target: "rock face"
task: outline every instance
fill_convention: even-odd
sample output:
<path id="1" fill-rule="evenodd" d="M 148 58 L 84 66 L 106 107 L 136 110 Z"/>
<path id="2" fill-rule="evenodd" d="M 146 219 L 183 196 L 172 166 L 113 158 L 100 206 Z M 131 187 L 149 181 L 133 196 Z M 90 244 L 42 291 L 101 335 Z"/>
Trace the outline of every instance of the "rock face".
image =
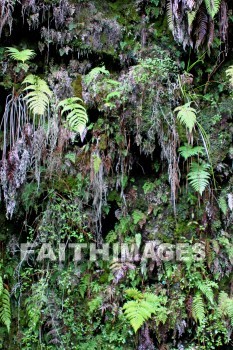
<path id="1" fill-rule="evenodd" d="M 0 0 L 1 69 L 0 74 L 1 151 L 0 186 L 2 191 L 0 242 L 0 349 L 153 350 L 230 349 L 232 344 L 233 301 L 232 264 L 233 179 L 232 66 L 232 5 L 230 1 L 160 1 L 154 0 L 104 1 L 32 1 Z"/>

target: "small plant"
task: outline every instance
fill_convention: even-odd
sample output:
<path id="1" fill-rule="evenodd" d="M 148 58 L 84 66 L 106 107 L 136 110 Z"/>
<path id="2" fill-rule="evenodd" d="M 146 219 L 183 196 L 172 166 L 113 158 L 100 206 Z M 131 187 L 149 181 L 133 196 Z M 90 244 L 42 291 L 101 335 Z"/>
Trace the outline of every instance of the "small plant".
<path id="1" fill-rule="evenodd" d="M 185 143 L 184 146 L 179 147 L 178 151 L 179 151 L 182 157 L 186 160 L 190 157 L 196 156 L 203 155 L 204 148 L 201 146 L 197 146 L 193 147 L 192 145 Z"/>
<path id="2" fill-rule="evenodd" d="M 36 53 L 35 54 L 34 50 L 29 49 L 21 50 L 21 51 L 16 48 L 10 47 L 8 47 L 6 48 L 8 56 L 14 60 L 19 61 L 23 63 L 25 63 L 25 61 L 29 60 L 35 57 Z"/>
<path id="3" fill-rule="evenodd" d="M 177 117 L 180 122 L 186 126 L 190 133 L 192 132 L 195 126 L 197 120 L 196 113 L 196 109 L 191 107 L 191 102 L 189 102 L 184 105 L 178 107 L 173 111 L 178 112 Z"/>
<path id="4" fill-rule="evenodd" d="M 220 4 L 221 4 L 221 0 L 204 0 L 206 8 L 208 13 L 213 19 L 215 15 L 216 15 L 219 10 Z"/>
<path id="5" fill-rule="evenodd" d="M 196 191 L 201 195 L 209 184 L 210 174 L 208 171 L 209 167 L 210 167 L 209 164 L 203 163 L 201 164 L 194 162 L 191 164 L 191 168 L 189 173 L 188 174 L 188 181 L 189 179 L 191 185 L 195 191 Z"/>
<path id="6" fill-rule="evenodd" d="M 233 66 L 231 66 L 226 70 L 226 74 L 228 78 L 229 77 L 230 84 L 233 86 Z"/>
<path id="7" fill-rule="evenodd" d="M 134 299 L 124 304 L 123 309 L 126 317 L 129 321 L 135 332 L 136 333 L 141 326 L 149 319 L 152 317 L 152 313 L 156 315 L 155 317 L 159 323 L 160 322 L 165 323 L 167 316 L 167 311 L 164 305 L 166 302 L 166 297 L 158 296 L 152 293 L 142 293 L 136 289 L 129 289 L 126 291 L 126 295 Z"/>
<path id="8" fill-rule="evenodd" d="M 10 301 L 10 296 L 8 290 L 4 287 L 2 278 L 0 275 L 0 322 L 6 326 L 9 333 L 10 330 L 11 318 Z"/>
<path id="9" fill-rule="evenodd" d="M 30 91 L 26 94 L 25 99 L 29 109 L 33 114 L 38 115 L 44 115 L 48 106 L 50 101 L 51 100 L 48 99 L 52 97 L 52 93 L 47 84 L 44 80 L 39 77 L 35 75 L 30 74 L 24 79 L 23 84 L 29 84 L 24 89 L 24 91 Z"/>
<path id="10" fill-rule="evenodd" d="M 86 125 L 88 121 L 88 116 L 85 107 L 81 104 L 79 102 L 83 103 L 82 99 L 81 99 L 77 97 L 71 97 L 61 101 L 57 106 L 62 108 L 61 115 L 62 113 L 62 115 L 67 112 L 67 115 L 66 120 L 69 128 L 73 131 L 79 133 L 82 141 L 85 135 Z"/>
<path id="11" fill-rule="evenodd" d="M 195 321 L 199 321 L 200 323 L 204 320 L 205 316 L 204 302 L 202 297 L 200 293 L 201 292 L 197 292 L 194 297 L 193 299 L 192 306 L 192 315 L 195 320 Z"/>
<path id="12" fill-rule="evenodd" d="M 221 291 L 219 295 L 218 306 L 218 312 L 219 312 L 221 316 L 226 316 L 230 318 L 231 324 L 233 327 L 233 299 L 228 297 L 227 293 L 223 291 Z"/>

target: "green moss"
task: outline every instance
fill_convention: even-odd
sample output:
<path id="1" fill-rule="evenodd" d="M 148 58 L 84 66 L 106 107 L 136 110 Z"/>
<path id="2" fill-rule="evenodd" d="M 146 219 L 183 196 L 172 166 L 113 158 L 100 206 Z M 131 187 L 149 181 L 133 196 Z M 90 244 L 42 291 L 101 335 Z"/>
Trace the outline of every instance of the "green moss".
<path id="1" fill-rule="evenodd" d="M 72 86 L 74 91 L 74 95 L 77 97 L 82 98 L 82 76 L 79 74 L 76 79 L 72 82 Z"/>

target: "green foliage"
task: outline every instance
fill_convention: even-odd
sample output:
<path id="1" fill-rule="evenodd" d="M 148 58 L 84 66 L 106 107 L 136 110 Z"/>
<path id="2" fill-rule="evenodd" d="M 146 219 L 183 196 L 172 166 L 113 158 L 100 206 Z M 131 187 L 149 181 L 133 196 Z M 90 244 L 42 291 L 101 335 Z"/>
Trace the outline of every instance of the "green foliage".
<path id="1" fill-rule="evenodd" d="M 5 288 L 4 287 L 2 278 L 0 275 L 0 322 L 5 325 L 9 333 L 10 330 L 11 318 L 10 299 L 10 296 L 8 290 Z"/>
<path id="2" fill-rule="evenodd" d="M 197 285 L 198 288 L 204 295 L 213 306 L 214 302 L 214 295 L 213 288 L 218 288 L 218 286 L 215 282 L 208 280 L 198 280 Z"/>
<path id="3" fill-rule="evenodd" d="M 144 221 L 146 218 L 145 214 L 139 210 L 134 210 L 132 214 L 133 218 L 133 222 L 135 225 L 139 223 L 141 222 L 139 221 Z"/>
<path id="4" fill-rule="evenodd" d="M 196 109 L 195 109 L 190 106 L 191 104 L 191 102 L 189 102 L 184 105 L 176 108 L 175 108 L 174 112 L 178 112 L 177 117 L 181 124 L 184 124 L 191 134 L 191 132 L 192 132 L 197 120 L 196 113 Z"/>
<path id="5" fill-rule="evenodd" d="M 186 161 L 189 157 L 198 156 L 199 154 L 203 155 L 204 148 L 201 146 L 197 146 L 193 147 L 192 145 L 185 143 L 185 145 L 180 147 L 179 147 L 178 151 L 180 152 L 181 156 L 185 158 Z"/>
<path id="6" fill-rule="evenodd" d="M 152 314 L 157 314 L 158 320 L 160 322 L 165 323 L 167 317 L 166 312 L 166 308 L 162 305 L 166 303 L 166 298 L 156 295 L 152 293 L 144 293 L 144 294 L 140 292 L 136 289 L 130 289 L 126 290 L 126 294 L 130 297 L 134 299 L 125 303 L 123 307 L 124 313 L 126 317 L 129 321 L 135 332 L 136 333 L 141 326 L 148 320 L 152 317 Z"/>
<path id="7" fill-rule="evenodd" d="M 21 50 L 21 51 L 16 48 L 11 47 L 7 47 L 6 49 L 9 57 L 17 61 L 20 61 L 24 63 L 26 61 L 30 59 L 35 57 L 36 53 L 35 54 L 34 50 L 29 49 Z"/>
<path id="8" fill-rule="evenodd" d="M 218 200 L 219 207 L 225 216 L 227 214 L 228 208 L 227 202 L 225 198 L 225 196 L 220 196 Z"/>
<path id="9" fill-rule="evenodd" d="M 87 113 L 85 107 L 81 104 L 79 102 L 83 103 L 82 99 L 78 97 L 71 97 L 61 101 L 57 106 L 62 108 L 62 115 L 67 112 L 67 115 L 66 120 L 69 128 L 73 131 L 78 133 L 82 136 L 86 127 L 87 121 L 88 123 L 88 118 Z"/>
<path id="10" fill-rule="evenodd" d="M 231 324 L 233 327 L 233 299 L 228 297 L 227 293 L 223 291 L 222 290 L 219 294 L 218 306 L 218 310 L 221 316 L 226 316 L 230 318 Z"/>
<path id="11" fill-rule="evenodd" d="M 167 16 L 168 26 L 171 31 L 173 31 L 174 27 L 173 20 L 172 2 L 173 1 L 169 0 L 167 3 Z"/>
<path id="12" fill-rule="evenodd" d="M 207 10 L 209 15 L 213 18 L 214 18 L 214 17 L 217 13 L 219 11 L 220 3 L 221 5 L 221 0 L 204 0 L 206 7 Z"/>
<path id="13" fill-rule="evenodd" d="M 143 187 L 142 187 L 145 194 L 147 194 L 151 192 L 155 189 L 155 183 L 153 183 L 148 181 L 144 183 Z"/>
<path id="14" fill-rule="evenodd" d="M 191 165 L 191 168 L 187 176 L 190 183 L 194 190 L 198 192 L 201 195 L 209 184 L 210 175 L 208 171 L 210 165 L 203 163 L 202 164 L 193 162 Z"/>
<path id="15" fill-rule="evenodd" d="M 231 66 L 226 70 L 226 74 L 229 78 L 230 83 L 233 87 L 233 66 Z"/>
<path id="16" fill-rule="evenodd" d="M 91 70 L 84 78 L 85 81 L 88 86 L 99 74 L 104 74 L 102 75 L 109 76 L 110 74 L 110 72 L 104 67 L 106 66 L 101 66 L 103 67 L 96 67 Z"/>
<path id="17" fill-rule="evenodd" d="M 192 307 L 192 315 L 195 320 L 200 322 L 201 323 L 205 318 L 205 313 L 204 302 L 202 297 L 200 293 L 198 291 L 193 298 Z"/>
<path id="18" fill-rule="evenodd" d="M 95 174 L 97 174 L 99 171 L 101 163 L 102 163 L 101 159 L 98 154 L 94 154 L 92 155 L 93 161 L 93 166 Z"/>
<path id="19" fill-rule="evenodd" d="M 48 106 L 50 102 L 49 98 L 53 97 L 52 96 L 52 93 L 47 84 L 44 80 L 39 77 L 35 75 L 30 74 L 24 79 L 23 84 L 29 84 L 24 89 L 24 91 L 30 91 L 26 94 L 25 99 L 29 109 L 33 114 L 38 115 L 44 115 Z"/>

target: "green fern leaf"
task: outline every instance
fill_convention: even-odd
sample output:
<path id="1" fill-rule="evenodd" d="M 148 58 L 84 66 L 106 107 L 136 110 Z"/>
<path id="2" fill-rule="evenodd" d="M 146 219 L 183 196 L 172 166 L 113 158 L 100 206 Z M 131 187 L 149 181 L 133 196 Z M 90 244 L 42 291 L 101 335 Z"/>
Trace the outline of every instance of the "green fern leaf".
<path id="1" fill-rule="evenodd" d="M 230 319 L 232 327 L 233 325 L 233 299 L 228 297 L 227 293 L 223 291 L 222 290 L 219 294 L 218 309 L 218 313 L 219 311 L 220 315 L 228 316 Z"/>
<path id="2" fill-rule="evenodd" d="M 213 288 L 218 288 L 218 286 L 215 282 L 208 280 L 204 280 L 206 281 L 200 281 L 197 285 L 198 288 L 205 296 L 210 302 L 212 304 L 214 304 L 214 295 Z"/>
<path id="3" fill-rule="evenodd" d="M 231 66 L 226 70 L 226 74 L 229 78 L 230 83 L 233 87 L 233 66 Z"/>
<path id="4" fill-rule="evenodd" d="M 150 318 L 152 314 L 155 314 L 155 318 L 156 322 L 161 323 L 159 322 L 165 323 L 167 318 L 167 310 L 164 306 L 168 299 L 164 296 L 158 296 L 152 293 L 142 293 L 134 288 L 126 290 L 126 295 L 136 300 L 126 302 L 123 307 L 124 312 L 126 317 L 129 321 L 133 328 L 136 333 L 139 328 Z"/>
<path id="5" fill-rule="evenodd" d="M 228 210 L 228 207 L 227 202 L 224 196 L 221 196 L 218 201 L 219 208 L 220 208 L 224 215 L 226 215 Z"/>
<path id="6" fill-rule="evenodd" d="M 204 148 L 200 146 L 198 146 L 192 147 L 192 145 L 185 143 L 185 145 L 180 147 L 179 148 L 178 150 L 183 158 L 186 160 L 190 157 L 195 156 L 200 154 L 203 155 Z"/>
<path id="7" fill-rule="evenodd" d="M 125 304 L 124 304 L 123 308 L 125 311 L 126 318 L 128 319 L 136 334 L 137 331 L 144 323 L 146 321 L 151 317 L 152 312 L 151 308 L 151 304 L 143 300 L 132 300 L 134 301 L 129 301 Z"/>
<path id="8" fill-rule="evenodd" d="M 0 298 L 1 296 L 4 288 L 3 284 L 3 280 L 0 274 Z"/>
<path id="9" fill-rule="evenodd" d="M 7 47 L 6 49 L 9 57 L 17 61 L 20 61 L 24 63 L 26 61 L 30 59 L 35 57 L 36 53 L 33 51 L 35 50 L 27 49 L 19 51 L 18 49 L 11 47 Z"/>
<path id="10" fill-rule="evenodd" d="M 196 16 L 196 15 L 198 8 L 192 11 L 189 11 L 188 14 L 188 22 L 189 30 L 191 30 L 192 25 Z"/>
<path id="11" fill-rule="evenodd" d="M 64 100 L 59 103 L 58 106 L 62 108 L 62 113 L 61 111 L 62 116 L 65 112 L 68 112 L 67 115 L 66 119 L 68 126 L 72 131 L 77 132 L 79 133 L 81 137 L 86 127 L 87 121 L 88 123 L 88 118 L 86 110 L 84 106 L 79 103 L 79 102 L 83 102 L 81 98 L 76 97 L 72 97 Z"/>
<path id="12" fill-rule="evenodd" d="M 130 288 L 125 291 L 125 292 L 127 296 L 132 298 L 136 300 L 139 300 L 143 298 L 143 294 L 135 288 Z"/>
<path id="13" fill-rule="evenodd" d="M 209 180 L 210 176 L 209 171 L 208 173 L 209 165 L 207 164 L 199 164 L 194 162 L 191 164 L 191 168 L 189 173 L 188 174 L 188 181 L 189 179 L 191 185 L 195 191 L 197 191 L 201 196 L 203 192 L 209 184 Z"/>
<path id="14" fill-rule="evenodd" d="M 96 67 L 91 70 L 84 78 L 85 83 L 88 85 L 94 80 L 95 80 L 97 76 L 98 77 L 99 74 L 104 74 L 102 75 L 109 76 L 110 74 L 110 72 L 104 67 L 106 66 L 101 66 L 103 67 Z"/>
<path id="15" fill-rule="evenodd" d="M 6 326 L 9 333 L 10 329 L 11 319 L 10 300 L 10 296 L 8 290 L 4 288 L 0 298 L 0 322 Z"/>
<path id="16" fill-rule="evenodd" d="M 168 26 L 171 31 L 175 30 L 174 29 L 173 17 L 172 2 L 173 1 L 169 0 L 167 4 L 167 16 Z"/>
<path id="17" fill-rule="evenodd" d="M 204 320 L 205 316 L 204 303 L 200 293 L 199 292 L 194 296 L 192 304 L 192 315 L 196 322 L 199 321 L 200 323 Z"/>
<path id="18" fill-rule="evenodd" d="M 52 96 L 52 93 L 47 84 L 45 81 L 37 76 L 30 74 L 32 75 L 29 75 L 24 79 L 23 84 L 29 84 L 24 89 L 24 91 L 30 91 L 26 94 L 25 98 L 26 102 L 28 105 L 29 110 L 31 110 L 33 114 L 39 115 L 43 115 L 45 112 L 49 104 L 49 98 L 53 97 Z"/>
<path id="19" fill-rule="evenodd" d="M 179 121 L 187 127 L 190 133 L 191 133 L 196 123 L 196 111 L 194 108 L 190 107 L 191 102 L 189 102 L 185 104 L 185 105 L 177 107 L 174 111 L 174 112 L 178 112 L 177 117 Z"/>
<path id="20" fill-rule="evenodd" d="M 213 19 L 215 15 L 216 15 L 219 10 L 220 4 L 221 4 L 221 0 L 204 0 L 205 2 L 206 8 L 208 13 Z"/>
<path id="21" fill-rule="evenodd" d="M 97 174 L 99 172 L 100 166 L 102 162 L 100 157 L 98 156 L 100 155 L 94 154 L 93 155 L 93 163 L 94 173 Z"/>

